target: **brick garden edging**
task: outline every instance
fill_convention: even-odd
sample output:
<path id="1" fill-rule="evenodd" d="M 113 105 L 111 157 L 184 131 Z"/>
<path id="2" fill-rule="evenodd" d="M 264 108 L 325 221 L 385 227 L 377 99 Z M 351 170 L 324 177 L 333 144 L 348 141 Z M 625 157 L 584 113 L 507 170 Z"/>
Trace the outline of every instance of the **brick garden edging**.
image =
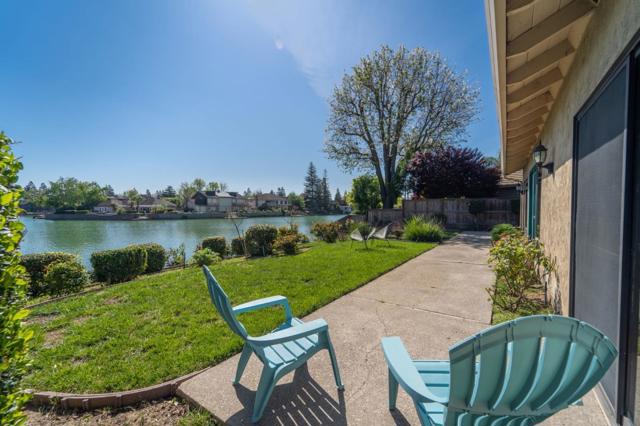
<path id="1" fill-rule="evenodd" d="M 44 406 L 56 406 L 65 409 L 78 409 L 83 411 L 87 411 L 100 408 L 118 408 L 135 404 L 146 401 L 152 401 L 176 395 L 176 391 L 181 383 L 208 369 L 208 368 L 193 372 L 175 379 L 151 386 L 142 388 L 119 392 L 91 394 L 79 394 L 56 392 L 37 392 L 30 390 L 26 391 L 32 396 L 28 404 L 33 407 Z"/>

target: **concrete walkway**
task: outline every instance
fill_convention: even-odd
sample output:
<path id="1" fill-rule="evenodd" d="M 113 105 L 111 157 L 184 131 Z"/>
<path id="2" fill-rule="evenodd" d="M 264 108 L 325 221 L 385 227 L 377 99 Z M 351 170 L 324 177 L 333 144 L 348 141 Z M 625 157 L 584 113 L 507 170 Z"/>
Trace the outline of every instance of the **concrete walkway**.
<path id="1" fill-rule="evenodd" d="M 486 264 L 490 244 L 487 234 L 468 232 L 408 262 L 357 290 L 333 302 L 310 315 L 307 319 L 323 318 L 328 322 L 345 386 L 345 392 L 338 392 L 334 384 L 328 355 L 323 351 L 308 361 L 308 369 L 301 369 L 282 379 L 274 392 L 260 425 L 419 425 L 412 401 L 404 392 L 400 391 L 397 410 L 392 413 L 387 410 L 387 369 L 380 346 L 382 336 L 401 336 L 409 352 L 414 358 L 431 359 L 448 359 L 448 346 L 488 326 L 491 319 L 491 308 L 485 288 L 492 286 L 495 277 Z M 232 386 L 238 355 L 181 384 L 178 394 L 207 410 L 229 425 L 249 425 L 261 364 L 252 356 L 239 386 Z M 583 407 L 572 408 L 544 423 L 545 426 L 573 425 L 606 425 L 605 420 L 593 396 L 589 395 Z"/>

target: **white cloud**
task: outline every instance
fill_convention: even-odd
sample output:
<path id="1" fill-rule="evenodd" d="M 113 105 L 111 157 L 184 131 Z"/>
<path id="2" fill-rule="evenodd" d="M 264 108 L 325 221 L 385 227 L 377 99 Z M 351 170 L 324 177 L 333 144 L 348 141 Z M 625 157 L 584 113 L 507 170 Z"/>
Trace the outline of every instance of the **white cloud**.
<path id="1" fill-rule="evenodd" d="M 250 0 L 248 4 L 253 18 L 269 35 L 273 40 L 276 48 L 290 53 L 316 93 L 326 99 L 331 93 L 334 86 L 341 78 L 344 72 L 356 63 L 362 55 L 367 53 L 379 44 L 373 15 L 363 8 L 362 3 L 358 6 L 344 0 L 303 1 L 299 0 Z"/>

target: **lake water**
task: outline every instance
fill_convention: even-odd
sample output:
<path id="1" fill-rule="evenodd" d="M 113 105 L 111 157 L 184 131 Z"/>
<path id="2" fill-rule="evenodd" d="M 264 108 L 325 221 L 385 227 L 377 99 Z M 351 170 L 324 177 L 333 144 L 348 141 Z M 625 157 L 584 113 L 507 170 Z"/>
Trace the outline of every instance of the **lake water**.
<path id="1" fill-rule="evenodd" d="M 237 235 L 233 222 L 228 219 L 157 220 L 125 221 L 53 221 L 24 217 L 20 218 L 26 226 L 26 233 L 21 244 L 21 250 L 23 254 L 51 251 L 60 251 L 78 254 L 86 266 L 90 266 L 90 254 L 96 251 L 123 247 L 132 244 L 152 242 L 158 243 L 167 248 L 175 248 L 184 243 L 187 256 L 190 257 L 196 247 L 205 237 L 220 235 L 227 237 L 228 244 Z M 327 216 L 273 217 L 235 219 L 241 230 L 245 230 L 253 224 L 271 224 L 277 226 L 287 225 L 291 220 L 299 226 L 299 231 L 309 235 L 312 224 L 320 221 L 327 222 L 339 219 L 342 215 Z"/>

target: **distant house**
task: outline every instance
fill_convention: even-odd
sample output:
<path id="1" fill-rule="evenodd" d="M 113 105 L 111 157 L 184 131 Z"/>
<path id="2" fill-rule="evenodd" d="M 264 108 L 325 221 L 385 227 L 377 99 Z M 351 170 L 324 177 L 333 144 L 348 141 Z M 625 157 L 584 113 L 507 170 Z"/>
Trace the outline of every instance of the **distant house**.
<path id="1" fill-rule="evenodd" d="M 144 213 L 151 213 L 159 211 L 163 211 L 174 210 L 176 206 L 168 200 L 151 196 L 143 196 L 143 197 L 138 206 L 138 210 Z"/>
<path id="2" fill-rule="evenodd" d="M 111 200 L 107 200 L 100 203 L 93 208 L 93 212 L 95 213 L 102 214 L 112 214 L 116 212 L 116 207 Z"/>
<path id="3" fill-rule="evenodd" d="M 108 197 L 107 200 L 100 203 L 93 208 L 93 213 L 104 214 L 111 214 L 116 213 L 118 209 L 129 209 L 129 199 L 126 197 Z"/>
<path id="4" fill-rule="evenodd" d="M 276 208 L 274 209 L 282 208 L 286 208 L 289 206 L 288 197 L 284 196 L 280 196 L 275 194 L 267 193 L 269 194 L 258 194 L 254 196 L 254 204 L 255 208 Z"/>
<path id="5" fill-rule="evenodd" d="M 192 210 L 199 213 L 226 213 L 230 211 L 235 211 L 243 209 L 247 207 L 247 203 L 246 199 L 236 192 L 228 191 L 197 191 L 187 203 L 187 207 Z"/>
<path id="6" fill-rule="evenodd" d="M 351 214 L 352 212 L 352 207 L 349 205 L 338 205 L 337 207 L 342 214 Z"/>

